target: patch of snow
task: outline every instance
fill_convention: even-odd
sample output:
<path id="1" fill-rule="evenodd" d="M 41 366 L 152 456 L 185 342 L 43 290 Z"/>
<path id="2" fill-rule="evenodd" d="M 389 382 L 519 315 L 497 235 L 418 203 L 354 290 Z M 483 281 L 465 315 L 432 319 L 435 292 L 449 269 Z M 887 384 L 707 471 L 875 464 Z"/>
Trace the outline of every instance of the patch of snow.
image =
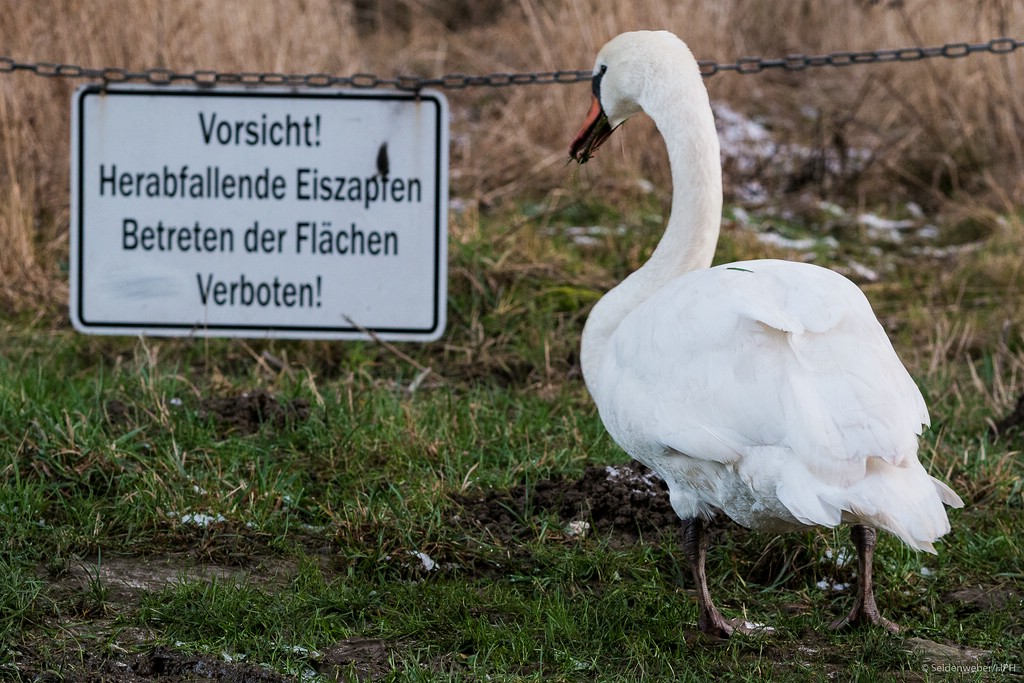
<path id="1" fill-rule="evenodd" d="M 175 397 L 171 397 L 168 402 L 170 406 L 179 407 L 183 405 L 182 399 Z"/>
<path id="2" fill-rule="evenodd" d="M 810 105 L 804 105 L 801 106 L 799 110 L 801 115 L 805 118 L 811 120 L 815 120 L 819 118 L 821 114 L 819 109 Z"/>
<path id="3" fill-rule="evenodd" d="M 753 176 L 769 174 L 779 177 L 791 177 L 802 174 L 809 163 L 831 175 L 842 176 L 862 170 L 872 159 L 870 150 L 858 148 L 840 150 L 832 148 L 812 148 L 797 144 L 784 144 L 776 142 L 770 130 L 760 123 L 731 108 L 728 104 L 721 102 L 712 102 L 720 144 L 722 161 L 728 164 L 734 181 L 741 181 L 734 176 Z M 765 200 L 764 189 L 755 183 L 748 186 L 740 185 L 736 192 L 743 201 L 750 199 L 760 202 Z M 818 118 L 819 114 L 815 113 L 811 118 Z M 809 109 L 809 114 L 815 110 Z"/>
<path id="4" fill-rule="evenodd" d="M 765 232 L 763 233 L 756 233 L 757 240 L 765 244 L 782 248 L 794 250 L 808 250 L 820 245 L 826 246 L 830 248 L 834 248 L 838 247 L 838 242 L 831 236 L 819 239 L 814 237 L 802 238 L 788 238 L 776 232 Z"/>
<path id="5" fill-rule="evenodd" d="M 733 160 L 738 171 L 742 173 L 751 173 L 757 170 L 761 163 L 775 155 L 779 146 L 773 141 L 770 133 L 764 126 L 748 118 L 724 103 L 718 102 L 713 104 L 723 160 Z"/>
<path id="6" fill-rule="evenodd" d="M 871 213 L 864 213 L 857 216 L 857 222 L 867 229 L 867 235 L 873 239 L 881 239 L 893 242 L 899 242 L 903 240 L 903 232 L 918 225 L 915 219 L 905 219 L 899 220 L 887 219 Z"/>
<path id="7" fill-rule="evenodd" d="M 591 526 L 588 522 L 581 520 L 573 520 L 569 522 L 566 530 L 566 534 L 571 537 L 579 536 L 582 537 L 589 531 Z"/>
<path id="8" fill-rule="evenodd" d="M 850 260 L 847 264 L 850 270 L 858 277 L 869 282 L 877 282 L 880 278 L 878 272 L 858 262 Z"/>
<path id="9" fill-rule="evenodd" d="M 656 495 L 658 490 L 660 478 L 655 472 L 649 471 L 642 475 L 638 475 L 610 465 L 604 467 L 608 480 L 616 480 L 625 479 L 633 485 L 630 489 L 632 493 L 644 496 L 652 497 Z"/>
<path id="10" fill-rule="evenodd" d="M 410 554 L 418 558 L 421 562 L 425 571 L 434 571 L 437 567 L 436 563 L 428 554 L 418 551 L 410 551 Z"/>
<path id="11" fill-rule="evenodd" d="M 602 237 L 609 235 L 620 235 L 625 234 L 627 228 L 623 225 L 619 225 L 614 228 L 608 228 L 607 226 L 594 225 L 590 226 L 569 226 L 564 229 L 565 235 L 575 244 L 582 246 L 594 246 L 603 243 Z"/>
<path id="12" fill-rule="evenodd" d="M 226 518 L 220 514 L 213 516 L 202 513 L 188 513 L 182 514 L 171 512 L 169 516 L 174 517 L 178 517 L 183 524 L 188 524 L 202 527 L 206 527 L 214 523 L 225 522 Z"/>
<path id="13" fill-rule="evenodd" d="M 641 178 L 636 180 L 636 184 L 639 189 L 646 194 L 651 194 L 655 192 L 656 188 L 655 184 L 649 180 Z"/>
<path id="14" fill-rule="evenodd" d="M 980 243 L 971 243 L 973 244 L 953 245 L 945 247 L 936 247 L 929 245 L 918 247 L 911 247 L 909 251 L 915 255 L 933 258 L 940 259 L 975 250 L 979 247 Z"/>
<path id="15" fill-rule="evenodd" d="M 824 555 L 823 564 L 826 558 L 828 560 L 833 560 L 833 564 L 837 567 L 843 567 L 852 559 L 851 554 L 846 548 L 839 548 L 836 552 L 831 549 L 826 549 Z"/>
<path id="16" fill-rule="evenodd" d="M 916 221 L 912 219 L 903 219 L 899 220 L 891 219 L 887 219 L 871 213 L 862 213 L 857 218 L 858 222 L 866 227 L 873 228 L 880 230 L 901 230 L 916 226 Z"/>
<path id="17" fill-rule="evenodd" d="M 742 630 L 750 632 L 755 632 L 765 634 L 769 634 L 777 631 L 774 627 L 764 625 L 764 624 L 744 620 L 742 624 Z"/>
<path id="18" fill-rule="evenodd" d="M 823 200 L 818 203 L 819 209 L 836 218 L 842 218 L 847 215 L 845 210 L 837 204 Z"/>
<path id="19" fill-rule="evenodd" d="M 290 651 L 294 654 L 319 659 L 323 656 L 319 651 L 313 650 L 300 645 L 283 645 L 283 649 Z"/>
<path id="20" fill-rule="evenodd" d="M 449 209 L 456 214 L 462 213 L 471 208 L 471 204 L 465 200 L 460 198 L 451 198 L 449 201 Z"/>
<path id="21" fill-rule="evenodd" d="M 579 671 L 583 671 L 588 670 L 592 668 L 592 664 L 579 659 L 574 658 L 570 658 L 570 662 L 574 670 Z"/>
<path id="22" fill-rule="evenodd" d="M 922 566 L 920 569 L 920 574 L 925 577 L 929 577 L 933 575 L 934 571 L 928 567 Z"/>
<path id="23" fill-rule="evenodd" d="M 850 584 L 846 583 L 825 581 L 827 580 L 821 580 L 816 583 L 816 587 L 822 590 L 831 590 L 837 592 L 846 591 L 850 586 Z"/>
<path id="24" fill-rule="evenodd" d="M 733 208 L 733 220 L 744 227 L 748 227 L 750 224 L 750 217 L 748 212 L 741 207 L 738 206 Z"/>

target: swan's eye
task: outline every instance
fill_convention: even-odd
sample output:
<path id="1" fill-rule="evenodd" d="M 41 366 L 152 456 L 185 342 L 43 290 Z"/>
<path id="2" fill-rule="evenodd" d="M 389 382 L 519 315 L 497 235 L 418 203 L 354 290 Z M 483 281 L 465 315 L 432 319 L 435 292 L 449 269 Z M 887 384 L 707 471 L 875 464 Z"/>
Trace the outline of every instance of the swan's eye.
<path id="1" fill-rule="evenodd" d="M 600 102 L 600 87 L 602 79 L 607 70 L 607 65 L 601 65 L 598 72 L 592 77 L 592 91 L 595 98 Z"/>

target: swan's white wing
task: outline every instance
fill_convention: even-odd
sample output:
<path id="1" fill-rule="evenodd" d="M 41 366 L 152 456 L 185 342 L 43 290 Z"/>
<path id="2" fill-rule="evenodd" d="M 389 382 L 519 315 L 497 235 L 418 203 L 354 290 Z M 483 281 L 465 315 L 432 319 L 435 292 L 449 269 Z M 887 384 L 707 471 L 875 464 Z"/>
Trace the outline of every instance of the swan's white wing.
<path id="1" fill-rule="evenodd" d="M 916 458 L 917 438 L 929 417 L 923 400 L 859 289 L 839 274 L 814 266 L 782 261 L 753 261 L 689 273 L 669 283 L 625 318 L 612 337 L 603 368 L 602 384 L 611 389 L 595 398 L 611 434 L 631 454 L 646 462 L 674 451 L 698 459 L 716 461 L 737 470 L 750 486 L 771 489 L 791 508 L 803 497 L 797 487 L 844 487 L 864 479 L 869 456 L 899 467 Z M 797 509 L 796 518 L 819 518 L 816 509 L 805 515 Z"/>

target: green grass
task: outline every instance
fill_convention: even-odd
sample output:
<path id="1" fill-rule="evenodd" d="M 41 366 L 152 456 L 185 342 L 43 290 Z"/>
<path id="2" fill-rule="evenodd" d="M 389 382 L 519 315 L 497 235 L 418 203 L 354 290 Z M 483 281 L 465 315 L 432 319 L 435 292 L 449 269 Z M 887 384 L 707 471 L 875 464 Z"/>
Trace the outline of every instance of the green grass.
<path id="1" fill-rule="evenodd" d="M 423 347 L 402 346 L 420 368 L 374 344 L 88 338 L 38 323 L 4 322 L 0 382 L 0 672 L 27 681 L 49 669 L 75 681 L 96 657 L 116 658 L 157 646 L 236 659 L 295 676 L 314 670 L 334 645 L 358 637 L 384 642 L 390 680 L 600 681 L 733 679 L 956 680 L 909 642 L 912 637 L 988 651 L 976 663 L 1022 665 L 1021 597 L 1024 593 L 1024 491 L 1019 439 L 990 437 L 988 423 L 1009 410 L 1024 381 L 1021 353 L 979 331 L 962 343 L 949 341 L 965 319 L 981 332 L 1007 312 L 999 302 L 957 311 L 946 279 L 921 287 L 928 264 L 898 263 L 898 279 L 868 293 L 882 313 L 900 312 L 894 338 L 932 406 L 934 426 L 922 442 L 922 460 L 963 494 L 968 509 L 951 513 L 953 528 L 936 557 L 915 554 L 890 537 L 881 538 L 875 574 L 883 611 L 906 628 L 906 638 L 865 630 L 831 633 L 827 623 L 850 607 L 851 592 L 820 589 L 817 581 L 852 582 L 851 569 L 826 560 L 849 545 L 845 530 L 772 537 L 731 528 L 718 538 L 708 560 L 713 592 L 726 614 L 774 625 L 776 634 L 713 644 L 698 638 L 690 576 L 675 534 L 633 543 L 598 534 L 571 537 L 555 514 L 527 508 L 504 534 L 466 520 L 460 497 L 580 475 L 587 464 L 619 463 L 626 457 L 607 437 L 579 377 L 576 348 L 588 305 L 609 285 L 649 255 L 660 228 L 653 205 L 622 215 L 601 206 L 575 204 L 564 210 L 541 209 L 506 240 L 512 216 L 494 217 L 452 242 L 451 322 L 445 341 Z M 259 389 L 309 406 L 308 416 L 286 415 L 249 431 L 217 419 L 206 400 Z M 565 225 L 638 225 L 639 229 L 581 246 L 563 235 Z M 725 231 L 720 254 L 768 255 L 740 231 Z M 161 576 L 133 588 L 117 577 L 133 571 Z M 976 273 L 985 250 L 956 265 L 961 272 Z M 991 600 L 949 597 L 966 587 Z M 203 527 L 183 516 L 204 515 L 218 521 Z M 416 552 L 428 555 L 438 566 L 428 572 Z M 974 671 L 965 680 L 991 680 L 992 673 Z M 340 672 L 357 681 L 358 666 Z"/>

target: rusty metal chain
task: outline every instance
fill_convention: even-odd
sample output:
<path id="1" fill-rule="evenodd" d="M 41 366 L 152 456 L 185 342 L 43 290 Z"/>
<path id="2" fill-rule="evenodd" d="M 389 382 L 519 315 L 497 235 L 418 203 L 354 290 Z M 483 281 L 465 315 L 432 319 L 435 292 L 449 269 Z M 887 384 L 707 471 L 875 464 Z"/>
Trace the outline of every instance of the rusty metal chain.
<path id="1" fill-rule="evenodd" d="M 940 46 L 832 52 L 824 55 L 809 56 L 804 54 L 795 54 L 780 58 L 742 58 L 731 64 L 720 64 L 710 61 L 699 61 L 701 72 L 705 77 L 724 71 L 732 71 L 741 74 L 754 74 L 772 68 L 790 71 L 800 71 L 810 67 L 843 67 L 852 65 L 918 61 L 936 57 L 959 58 L 978 53 L 1007 54 L 1024 46 L 1024 40 L 1002 37 L 983 43 L 950 43 Z"/>
<path id="2" fill-rule="evenodd" d="M 428 87 L 456 90 L 479 87 L 504 87 L 524 85 L 567 84 L 591 80 L 591 70 L 564 70 L 540 72 L 494 73 L 479 75 L 455 73 L 433 78 L 404 75 L 385 77 L 364 73 L 340 76 L 323 73 L 225 72 L 210 70 L 182 72 L 163 67 L 134 71 L 118 67 L 91 68 L 73 64 L 45 62 L 23 62 L 0 55 L 0 74 L 24 71 L 43 77 L 97 80 L 107 83 L 139 82 L 155 85 L 168 85 L 185 82 L 208 87 L 223 84 L 261 86 L 276 86 L 343 87 L 360 89 L 389 88 L 413 91 Z M 702 76 L 709 77 L 725 71 L 743 75 L 754 74 L 773 69 L 796 71 L 817 67 L 842 67 L 854 65 L 918 61 L 935 57 L 960 58 L 977 53 L 1008 54 L 1024 46 L 1024 40 L 1002 37 L 983 43 L 949 43 L 941 46 L 833 52 L 821 55 L 794 54 L 779 58 L 743 57 L 732 63 L 721 63 L 711 60 L 698 60 Z"/>
<path id="3" fill-rule="evenodd" d="M 117 67 L 91 68 L 73 64 L 45 62 L 22 62 L 0 55 L 0 74 L 24 71 L 43 77 L 99 80 L 105 83 L 124 83 L 131 82 L 164 85 L 189 82 L 202 86 L 222 85 L 340 87 L 367 89 L 388 87 L 403 90 L 417 90 L 427 87 L 450 89 L 461 89 L 484 86 L 493 87 L 533 84 L 572 83 L 591 79 L 591 71 L 573 70 L 521 73 L 494 73 L 485 75 L 451 74 L 433 78 L 410 76 L 381 77 L 374 74 L 358 73 L 346 77 L 323 73 L 224 72 L 210 70 L 180 72 L 165 68 L 154 68 L 138 71 Z"/>

